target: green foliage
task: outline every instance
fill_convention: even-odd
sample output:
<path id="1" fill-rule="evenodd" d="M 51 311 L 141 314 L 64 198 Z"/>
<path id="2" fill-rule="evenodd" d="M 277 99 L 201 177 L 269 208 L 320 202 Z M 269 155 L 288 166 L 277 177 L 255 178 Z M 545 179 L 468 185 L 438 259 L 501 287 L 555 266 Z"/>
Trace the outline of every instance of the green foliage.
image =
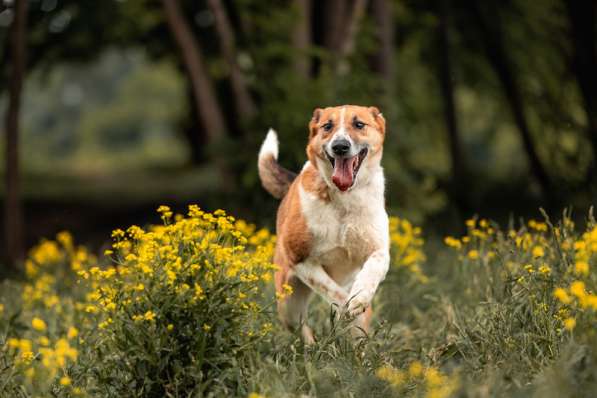
<path id="1" fill-rule="evenodd" d="M 269 260 L 274 242 L 268 232 L 234 220 L 220 211 L 211 216 L 192 206 L 189 217 L 172 219 L 171 211 L 164 206 L 160 210 L 167 225 L 114 231 L 114 252 L 109 251 L 102 265 L 82 247 L 75 247 L 69 234 L 61 233 L 55 241 L 44 241 L 29 254 L 26 282 L 8 281 L 2 286 L 0 328 L 1 393 L 16 396 L 162 396 L 249 395 L 253 392 L 262 396 L 344 396 L 351 395 L 429 397 L 468 396 L 593 396 L 597 390 L 596 341 L 597 282 L 595 268 L 597 252 L 597 229 L 591 217 L 585 229 L 577 229 L 566 213 L 558 225 L 532 220 L 523 225 L 502 230 L 497 224 L 477 219 L 468 220 L 466 235 L 444 239 L 449 248 L 440 248 L 432 241 L 422 253 L 421 231 L 403 219 L 392 219 L 392 268 L 376 297 L 374 323 L 369 336 L 356 340 L 352 339 L 350 319 L 340 317 L 319 299 L 309 316 L 317 341 L 306 347 L 297 336 L 282 329 L 271 310 L 272 292 Z"/>

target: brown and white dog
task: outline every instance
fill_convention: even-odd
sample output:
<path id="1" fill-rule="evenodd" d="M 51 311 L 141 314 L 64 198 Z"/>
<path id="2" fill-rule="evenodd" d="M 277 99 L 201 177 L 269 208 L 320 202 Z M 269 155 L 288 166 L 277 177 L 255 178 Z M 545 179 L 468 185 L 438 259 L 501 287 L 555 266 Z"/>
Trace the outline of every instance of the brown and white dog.
<path id="1" fill-rule="evenodd" d="M 278 141 L 276 133 L 270 129 L 259 153 L 258 168 L 262 184 L 273 196 L 282 200 L 277 213 L 277 243 L 273 262 L 280 267 L 275 276 L 276 291 L 284 294 L 284 284 L 291 285 L 293 294 L 278 300 L 278 310 L 281 321 L 289 328 L 294 329 L 300 326 L 304 342 L 314 342 L 312 331 L 306 323 L 307 309 L 311 292 L 317 293 L 327 301 L 356 316 L 357 325 L 367 332 L 371 314 L 371 302 L 380 282 L 385 278 L 389 265 L 389 242 L 388 217 L 385 210 L 383 169 L 380 164 L 385 134 L 385 120 L 377 108 L 347 105 L 315 110 L 309 125 L 309 140 L 306 150 L 308 159 L 298 176 L 278 165 Z"/>

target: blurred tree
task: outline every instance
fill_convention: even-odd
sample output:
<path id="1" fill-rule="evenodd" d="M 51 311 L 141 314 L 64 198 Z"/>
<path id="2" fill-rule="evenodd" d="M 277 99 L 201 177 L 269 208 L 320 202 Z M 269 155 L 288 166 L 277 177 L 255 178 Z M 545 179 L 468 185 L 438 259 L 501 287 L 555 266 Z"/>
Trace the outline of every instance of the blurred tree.
<path id="1" fill-rule="evenodd" d="M 596 37 L 597 31 L 597 2 L 589 0 L 565 0 L 569 20 L 570 36 L 573 46 L 573 67 L 580 91 L 583 99 L 587 122 L 587 133 L 593 148 L 593 164 L 591 172 L 591 179 L 597 178 L 597 138 L 597 41 Z"/>
<path id="2" fill-rule="evenodd" d="M 344 27 L 347 21 L 346 18 L 346 9 L 349 1 L 343 0 L 328 0 L 325 4 L 325 8 L 323 13 L 326 17 L 324 22 L 325 26 L 324 37 L 324 44 L 326 48 L 333 52 L 339 51 L 341 41 Z"/>
<path id="3" fill-rule="evenodd" d="M 180 8 L 178 0 L 162 0 L 162 3 L 167 23 L 180 50 L 183 61 L 190 78 L 193 90 L 193 94 L 196 99 L 197 112 L 200 116 L 207 135 L 212 141 L 217 140 L 224 136 L 226 130 L 226 126 L 223 115 L 211 82 L 203 62 L 203 56 L 196 38 L 193 34 Z"/>
<path id="4" fill-rule="evenodd" d="M 14 7 L 14 18 L 9 32 L 11 53 L 10 62 L 9 97 L 8 108 L 6 112 L 6 167 L 5 171 L 6 179 L 6 193 L 4 215 L 5 224 L 4 229 L 6 244 L 7 263 L 14 268 L 23 259 L 24 253 L 23 230 L 23 216 L 20 195 L 19 148 L 20 110 L 23 84 L 27 62 L 27 49 L 26 40 L 27 30 L 28 0 L 15 0 Z"/>
<path id="5" fill-rule="evenodd" d="M 486 16 L 484 7 L 475 1 L 469 3 L 471 16 L 479 30 L 483 43 L 483 49 L 489 63 L 495 72 L 500 82 L 515 122 L 518 128 L 529 163 L 530 168 L 533 175 L 539 184 L 544 196 L 548 198 L 551 192 L 551 184 L 549 176 L 537 153 L 526 115 L 524 102 L 522 97 L 517 79 L 512 69 L 512 65 L 503 41 L 502 24 L 497 11 L 493 10 L 491 20 Z"/>
<path id="6" fill-rule="evenodd" d="M 248 89 L 245 76 L 243 74 L 237 61 L 238 56 L 235 43 L 235 36 L 231 24 L 224 6 L 221 0 L 208 0 L 209 6 L 214 16 L 216 30 L 218 34 L 221 52 L 227 64 L 237 113 L 245 121 L 254 117 L 256 111 L 254 102 Z"/>
<path id="7" fill-rule="evenodd" d="M 358 31 L 366 10 L 367 4 L 367 0 L 353 0 L 348 14 L 346 14 L 344 22 L 341 26 L 342 29 L 338 32 L 339 41 L 337 42 L 336 61 L 337 73 L 344 74 L 341 69 L 346 61 L 346 58 L 352 54 L 355 48 L 355 42 Z"/>
<path id="8" fill-rule="evenodd" d="M 450 41 L 451 33 L 450 4 L 449 0 L 437 0 L 438 16 L 437 38 L 439 59 L 438 67 L 441 97 L 443 102 L 443 113 L 447 132 L 452 171 L 452 180 L 450 186 L 451 196 L 455 199 L 455 203 L 459 204 L 464 214 L 469 213 L 466 204 L 467 200 L 466 196 L 468 191 L 469 183 L 469 178 L 466 157 L 462 147 L 462 143 L 461 134 L 459 130 L 457 113 L 455 105 L 452 65 L 451 43 Z"/>
<path id="9" fill-rule="evenodd" d="M 395 19 L 392 8 L 392 2 L 388 0 L 372 0 L 373 17 L 376 27 L 379 44 L 379 48 L 374 57 L 373 68 L 375 72 L 379 74 L 383 82 L 382 88 L 385 92 L 386 96 L 391 97 L 394 91 L 394 57 L 395 45 L 394 41 L 395 25 Z"/>
<path id="10" fill-rule="evenodd" d="M 292 42 L 295 53 L 294 67 L 296 75 L 304 79 L 309 79 L 311 72 L 311 65 L 308 50 L 311 45 L 312 28 L 311 23 L 311 0 L 294 0 L 293 4 L 298 16 L 294 28 L 292 36 Z"/>
<path id="11" fill-rule="evenodd" d="M 353 52 L 355 48 L 355 42 L 360 24 L 366 12 L 367 0 L 330 0 L 326 5 L 324 24 L 324 44 L 330 53 L 330 62 L 332 70 L 336 76 L 341 76 L 348 73 L 350 64 L 347 59 Z"/>

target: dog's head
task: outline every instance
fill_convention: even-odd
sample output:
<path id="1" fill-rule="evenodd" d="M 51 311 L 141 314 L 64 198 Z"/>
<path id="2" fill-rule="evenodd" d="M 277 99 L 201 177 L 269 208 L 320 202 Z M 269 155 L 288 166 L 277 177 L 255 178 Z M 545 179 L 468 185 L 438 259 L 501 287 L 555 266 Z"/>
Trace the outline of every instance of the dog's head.
<path id="1" fill-rule="evenodd" d="M 347 191 L 355 186 L 361 181 L 367 180 L 371 170 L 378 167 L 381 159 L 385 132 L 385 120 L 379 110 L 375 107 L 366 107 L 350 105 L 315 109 L 309 125 L 309 143 L 307 147 L 307 154 L 311 163 L 318 169 L 326 182 L 343 192 Z"/>

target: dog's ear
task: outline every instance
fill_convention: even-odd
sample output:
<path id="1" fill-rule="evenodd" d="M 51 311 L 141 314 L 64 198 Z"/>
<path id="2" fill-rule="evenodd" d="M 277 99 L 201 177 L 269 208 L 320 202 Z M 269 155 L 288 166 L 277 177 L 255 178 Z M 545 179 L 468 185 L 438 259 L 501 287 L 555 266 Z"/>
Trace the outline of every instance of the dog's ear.
<path id="1" fill-rule="evenodd" d="M 322 113 L 322 109 L 320 108 L 316 108 L 313 113 L 312 119 L 311 120 L 309 124 L 309 138 L 311 138 L 316 134 L 317 130 L 317 125 L 321 117 Z"/>
<path id="2" fill-rule="evenodd" d="M 370 111 L 374 119 L 377 124 L 379 129 L 382 134 L 385 134 L 386 127 L 386 123 L 385 119 L 382 114 L 377 107 L 371 106 L 373 107 L 369 107 L 369 111 Z"/>

